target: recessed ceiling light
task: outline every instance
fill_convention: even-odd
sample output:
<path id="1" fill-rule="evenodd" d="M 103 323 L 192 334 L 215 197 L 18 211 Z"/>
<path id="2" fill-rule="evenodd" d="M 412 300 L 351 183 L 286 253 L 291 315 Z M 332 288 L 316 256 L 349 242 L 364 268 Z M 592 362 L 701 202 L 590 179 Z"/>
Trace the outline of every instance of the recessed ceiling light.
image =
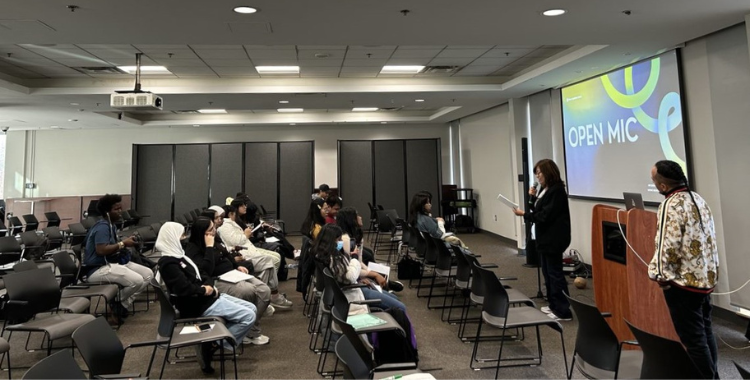
<path id="1" fill-rule="evenodd" d="M 380 74 L 415 74 L 421 72 L 425 66 L 421 65 L 385 65 L 381 70 Z"/>
<path id="2" fill-rule="evenodd" d="M 200 109 L 196 112 L 207 114 L 221 114 L 226 113 L 228 112 L 224 109 Z"/>
<path id="3" fill-rule="evenodd" d="M 256 66 L 255 68 L 259 74 L 299 74 L 300 70 L 299 66 Z"/>
<path id="4" fill-rule="evenodd" d="M 426 100 L 422 99 L 415 99 L 415 102 L 423 102 Z"/>
<path id="5" fill-rule="evenodd" d="M 166 67 L 162 66 L 141 66 L 140 69 L 142 74 L 172 74 Z M 136 66 L 118 66 L 117 68 L 129 74 L 135 74 L 136 70 Z"/>
<path id="6" fill-rule="evenodd" d="M 287 100 L 280 100 L 279 103 L 282 104 L 287 104 L 290 102 Z"/>
<path id="7" fill-rule="evenodd" d="M 378 110 L 380 108 L 376 107 L 355 107 L 351 109 L 354 112 L 373 112 Z"/>
<path id="8" fill-rule="evenodd" d="M 554 16 L 558 16 L 562 15 L 566 13 L 566 10 L 562 9 L 550 9 L 543 12 L 541 13 L 545 16 L 550 16 L 550 17 Z"/>
<path id="9" fill-rule="evenodd" d="M 304 109 L 302 108 L 280 108 L 276 110 L 280 113 L 299 113 L 304 111 Z"/>
<path id="10" fill-rule="evenodd" d="M 242 14 L 249 14 L 256 13 L 258 10 L 255 8 L 247 6 L 238 6 L 233 9 L 235 11 L 234 12 Z"/>

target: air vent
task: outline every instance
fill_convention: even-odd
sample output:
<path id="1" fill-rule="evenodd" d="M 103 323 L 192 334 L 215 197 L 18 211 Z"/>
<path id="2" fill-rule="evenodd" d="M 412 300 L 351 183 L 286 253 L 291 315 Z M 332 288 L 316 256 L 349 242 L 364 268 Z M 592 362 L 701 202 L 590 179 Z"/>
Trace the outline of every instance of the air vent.
<path id="1" fill-rule="evenodd" d="M 458 71 L 460 67 L 461 66 L 427 66 L 420 72 L 422 73 L 439 74 L 454 73 Z"/>
<path id="2" fill-rule="evenodd" d="M 101 75 L 106 74 L 125 74 L 127 73 L 121 70 L 116 67 L 75 67 L 74 69 L 82 73 L 87 74 Z"/>
<path id="3" fill-rule="evenodd" d="M 177 114 L 198 114 L 200 113 L 196 110 L 173 110 L 172 113 Z"/>

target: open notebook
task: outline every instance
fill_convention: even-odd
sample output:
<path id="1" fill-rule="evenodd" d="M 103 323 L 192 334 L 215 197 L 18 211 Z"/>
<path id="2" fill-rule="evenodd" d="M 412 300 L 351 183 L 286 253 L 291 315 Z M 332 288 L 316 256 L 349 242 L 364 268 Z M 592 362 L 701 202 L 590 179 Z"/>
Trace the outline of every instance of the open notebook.
<path id="1" fill-rule="evenodd" d="M 235 284 L 241 281 L 245 281 L 254 277 L 252 275 L 243 273 L 238 270 L 233 270 L 223 274 L 218 278 L 223 281 L 233 283 Z"/>

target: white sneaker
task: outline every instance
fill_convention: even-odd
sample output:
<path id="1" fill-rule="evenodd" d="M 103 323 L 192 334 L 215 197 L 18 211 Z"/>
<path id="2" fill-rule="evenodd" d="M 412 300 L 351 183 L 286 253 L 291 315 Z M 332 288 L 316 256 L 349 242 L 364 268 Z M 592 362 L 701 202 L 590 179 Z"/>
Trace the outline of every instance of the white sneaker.
<path id="1" fill-rule="evenodd" d="M 271 303 L 274 307 L 275 308 L 284 309 L 288 309 L 292 307 L 293 303 L 287 299 L 284 295 L 279 294 L 279 296 L 274 298 L 273 296 L 271 302 Z"/>
<path id="2" fill-rule="evenodd" d="M 551 314 L 552 312 L 550 308 L 551 307 L 546 306 L 542 306 L 544 307 L 541 307 L 540 311 L 541 311 L 547 314 Z"/>
<path id="3" fill-rule="evenodd" d="M 270 317 L 274 315 L 275 309 L 272 305 L 268 305 L 268 306 L 263 315 L 263 317 Z"/>
<path id="4" fill-rule="evenodd" d="M 551 313 L 547 314 L 547 316 L 554 320 L 559 321 L 571 321 L 572 319 L 572 317 L 567 318 L 563 318 L 559 317 L 553 313 Z"/>
<path id="5" fill-rule="evenodd" d="M 264 335 L 260 335 L 257 337 L 251 338 L 247 336 L 243 338 L 243 342 L 241 342 L 245 345 L 264 345 L 269 343 L 270 342 L 270 338 Z"/>

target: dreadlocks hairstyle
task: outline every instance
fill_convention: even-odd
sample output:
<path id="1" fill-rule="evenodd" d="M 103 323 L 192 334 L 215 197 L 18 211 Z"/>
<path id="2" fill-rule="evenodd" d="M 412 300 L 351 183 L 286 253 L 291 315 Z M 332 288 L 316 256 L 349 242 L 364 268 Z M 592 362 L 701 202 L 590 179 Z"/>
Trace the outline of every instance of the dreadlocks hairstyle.
<path id="1" fill-rule="evenodd" d="M 688 180 L 681 166 L 676 162 L 668 160 L 662 160 L 655 163 L 656 170 L 656 174 L 655 178 L 657 181 L 666 185 L 671 189 L 684 186 L 687 190 L 699 216 L 699 221 L 702 229 L 704 229 L 704 225 L 702 220 L 702 216 L 700 213 L 700 209 L 697 204 L 690 188 Z"/>

